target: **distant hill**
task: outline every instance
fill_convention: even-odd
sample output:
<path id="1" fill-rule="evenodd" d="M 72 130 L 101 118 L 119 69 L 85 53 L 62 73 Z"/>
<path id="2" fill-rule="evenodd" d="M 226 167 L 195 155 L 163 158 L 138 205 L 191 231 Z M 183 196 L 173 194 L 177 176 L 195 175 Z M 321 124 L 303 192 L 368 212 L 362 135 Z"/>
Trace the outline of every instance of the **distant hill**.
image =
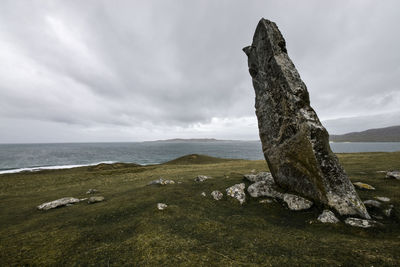
<path id="1" fill-rule="evenodd" d="M 330 135 L 330 141 L 339 142 L 400 142 L 400 126 L 393 126 L 389 127 L 372 129 L 360 132 L 353 132 L 341 135 Z"/>
<path id="2" fill-rule="evenodd" d="M 174 139 L 159 140 L 151 141 L 145 141 L 148 142 L 209 142 L 222 141 L 226 141 L 224 140 L 220 140 L 212 138 L 198 138 L 186 139 L 176 138 Z"/>

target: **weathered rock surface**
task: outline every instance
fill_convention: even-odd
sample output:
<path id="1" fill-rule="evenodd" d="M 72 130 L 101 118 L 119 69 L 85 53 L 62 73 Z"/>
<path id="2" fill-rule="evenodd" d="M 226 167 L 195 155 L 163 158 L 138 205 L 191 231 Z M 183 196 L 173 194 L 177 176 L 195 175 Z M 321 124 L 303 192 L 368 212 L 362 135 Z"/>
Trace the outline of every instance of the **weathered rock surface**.
<path id="1" fill-rule="evenodd" d="M 379 201 L 373 200 L 365 200 L 364 203 L 365 206 L 373 208 L 379 208 L 381 207 L 381 203 Z"/>
<path id="2" fill-rule="evenodd" d="M 241 184 L 236 184 L 226 189 L 227 195 L 236 199 L 241 203 L 239 204 L 243 204 L 245 201 L 246 196 L 244 191 L 245 187 L 245 184 L 243 183 L 239 183 Z"/>
<path id="3" fill-rule="evenodd" d="M 204 182 L 206 180 L 211 179 L 211 177 L 203 175 L 198 175 L 194 180 L 194 181 L 199 182 Z"/>
<path id="4" fill-rule="evenodd" d="M 273 180 L 272 174 L 269 172 L 261 172 L 257 174 L 245 174 L 244 177 L 245 178 L 251 182 L 256 182 L 270 180 L 274 181 Z"/>
<path id="5" fill-rule="evenodd" d="M 264 196 L 274 198 L 283 199 L 284 194 L 277 191 L 276 188 L 275 184 L 268 181 L 260 181 L 250 185 L 247 189 L 247 190 L 251 197 L 260 197 Z"/>
<path id="6" fill-rule="evenodd" d="M 379 223 L 373 220 L 369 220 L 356 218 L 350 218 L 352 217 L 345 219 L 345 223 L 351 226 L 357 227 L 366 228 L 374 227 L 379 225 Z"/>
<path id="7" fill-rule="evenodd" d="M 156 180 L 154 180 L 149 182 L 148 185 L 160 185 L 175 184 L 175 181 L 161 178 L 160 178 Z"/>
<path id="8" fill-rule="evenodd" d="M 386 173 L 386 178 L 393 179 L 395 179 L 400 180 L 400 171 L 390 171 Z"/>
<path id="9" fill-rule="evenodd" d="M 88 204 L 91 204 L 104 201 L 105 198 L 102 196 L 93 196 L 92 198 L 91 196 L 88 200 Z"/>
<path id="10" fill-rule="evenodd" d="M 157 203 L 157 206 L 158 210 L 163 210 L 168 207 L 168 205 L 164 203 Z"/>
<path id="11" fill-rule="evenodd" d="M 352 184 L 357 188 L 361 190 L 376 190 L 375 187 L 372 186 L 368 184 L 360 182 L 356 182 Z"/>
<path id="12" fill-rule="evenodd" d="M 215 200 L 221 200 L 223 197 L 223 193 L 217 190 L 213 191 L 212 191 L 211 195 L 214 199 Z"/>
<path id="13" fill-rule="evenodd" d="M 291 194 L 287 194 L 286 192 L 283 197 L 283 201 L 287 204 L 289 209 L 292 210 L 297 211 L 309 209 L 313 204 L 314 203 L 304 198 Z"/>
<path id="14" fill-rule="evenodd" d="M 49 202 L 44 203 L 38 206 L 37 205 L 37 209 L 42 210 L 47 210 L 63 206 L 65 206 L 68 204 L 72 204 L 80 202 L 80 200 L 76 198 L 70 197 L 65 197 L 60 199 L 59 199 Z"/>
<path id="15" fill-rule="evenodd" d="M 319 221 L 323 223 L 338 223 L 339 221 L 339 220 L 332 211 L 328 210 L 324 210 L 320 216 L 319 214 L 318 221 Z"/>
<path id="16" fill-rule="evenodd" d="M 326 130 L 321 124 L 315 112 L 310 106 L 309 95 L 306 87 L 287 53 L 285 41 L 275 23 L 261 18 L 254 35 L 252 45 L 243 49 L 248 57 L 248 65 L 256 96 L 256 101 L 255 105 L 260 137 L 264 155 L 275 181 L 279 186 L 298 193 L 303 196 L 332 207 L 341 215 L 356 215 L 366 218 L 370 217 L 364 205 L 360 199 L 337 158 L 332 152 L 329 145 L 329 136 Z"/>

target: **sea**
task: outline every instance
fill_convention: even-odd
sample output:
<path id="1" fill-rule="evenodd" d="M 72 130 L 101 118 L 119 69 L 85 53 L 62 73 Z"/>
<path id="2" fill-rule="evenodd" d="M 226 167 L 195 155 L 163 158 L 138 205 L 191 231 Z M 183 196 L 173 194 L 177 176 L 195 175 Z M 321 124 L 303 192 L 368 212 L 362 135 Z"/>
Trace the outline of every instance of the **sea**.
<path id="1" fill-rule="evenodd" d="M 263 158 L 262 150 L 260 141 L 205 141 L 175 142 L 140 142 L 118 143 L 65 143 L 43 144 L 0 144 L 0 174 L 27 171 L 36 171 L 46 169 L 61 169 L 92 165 L 103 163 L 113 163 L 117 162 L 134 163 L 145 165 L 163 163 L 176 158 L 189 154 L 200 154 L 223 158 L 258 160 Z M 387 152 L 400 151 L 400 142 L 331 142 L 330 145 L 334 153 L 375 152 Z"/>

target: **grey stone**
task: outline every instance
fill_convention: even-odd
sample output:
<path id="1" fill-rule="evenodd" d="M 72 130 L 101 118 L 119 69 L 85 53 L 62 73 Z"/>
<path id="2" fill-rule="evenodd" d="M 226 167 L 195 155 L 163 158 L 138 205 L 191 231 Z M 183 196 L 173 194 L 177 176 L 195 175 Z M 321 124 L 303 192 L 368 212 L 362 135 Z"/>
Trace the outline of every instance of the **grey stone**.
<path id="1" fill-rule="evenodd" d="M 175 181 L 161 178 L 160 178 L 156 180 L 154 180 L 149 182 L 148 185 L 160 185 L 175 184 Z"/>
<path id="2" fill-rule="evenodd" d="M 243 183 L 239 183 L 241 184 L 236 184 L 226 189 L 227 195 L 236 199 L 241 203 L 239 204 L 243 204 L 245 201 L 246 196 L 244 191 L 245 187 L 245 184 Z"/>
<path id="3" fill-rule="evenodd" d="M 371 220 L 362 219 L 358 218 L 350 218 L 352 217 L 345 219 L 345 223 L 351 226 L 364 228 L 368 228 L 378 226 L 379 224 L 378 222 Z"/>
<path id="4" fill-rule="evenodd" d="M 315 201 L 329 206 L 336 210 L 340 215 L 356 215 L 366 218 L 370 218 L 369 214 L 335 155 L 330 149 L 328 133 L 319 120 L 317 115 L 310 105 L 309 95 L 305 85 L 287 53 L 285 41 L 275 23 L 261 18 L 254 35 L 252 45 L 242 49 L 248 57 L 248 65 L 256 96 L 255 106 L 263 152 L 275 182 L 281 187 L 288 189 Z"/>
<path id="5" fill-rule="evenodd" d="M 93 196 L 92 198 L 91 196 L 88 200 L 88 204 L 91 204 L 104 201 L 105 198 L 102 196 Z"/>
<path id="6" fill-rule="evenodd" d="M 386 178 L 393 179 L 395 179 L 400 180 L 400 171 L 390 171 L 386 173 Z"/>
<path id="7" fill-rule="evenodd" d="M 194 180 L 194 181 L 199 182 L 204 182 L 206 180 L 210 179 L 211 177 L 203 175 L 198 175 Z"/>
<path id="8" fill-rule="evenodd" d="M 204 191 L 203 193 L 202 191 L 201 196 L 206 197 L 206 193 Z"/>
<path id="9" fill-rule="evenodd" d="M 157 203 L 157 206 L 158 210 L 163 210 L 168 207 L 168 205 L 164 203 Z"/>
<path id="10" fill-rule="evenodd" d="M 376 199 L 382 202 L 390 202 L 390 198 L 386 197 L 375 197 Z"/>
<path id="11" fill-rule="evenodd" d="M 309 209 L 313 204 L 314 203 L 306 199 L 296 195 L 286 193 L 283 197 L 283 201 L 287 204 L 289 209 L 292 210 L 297 211 Z"/>
<path id="12" fill-rule="evenodd" d="M 270 172 L 261 172 L 257 174 L 245 174 L 244 177 L 245 178 L 251 182 L 255 182 L 264 181 L 268 180 L 273 181 L 273 178 Z"/>
<path id="13" fill-rule="evenodd" d="M 365 206 L 373 208 L 379 208 L 381 207 L 381 203 L 379 201 L 373 200 L 365 200 L 364 203 Z"/>
<path id="14" fill-rule="evenodd" d="M 42 210 L 47 210 L 63 206 L 65 206 L 68 204 L 72 204 L 80 202 L 80 200 L 76 198 L 70 197 L 65 197 L 60 199 L 59 199 L 49 202 L 44 203 L 38 206 L 37 205 L 37 209 Z"/>
<path id="15" fill-rule="evenodd" d="M 259 201 L 260 204 L 270 203 L 274 202 L 270 199 L 264 199 Z"/>
<path id="16" fill-rule="evenodd" d="M 216 200 L 221 200 L 223 197 L 223 193 L 217 190 L 213 191 L 212 190 L 211 196 Z"/>
<path id="17" fill-rule="evenodd" d="M 260 181 L 250 185 L 247 189 L 248 192 L 251 197 L 260 197 L 264 196 L 268 197 L 282 199 L 284 195 L 276 190 L 276 186 L 274 184 L 267 181 Z"/>
<path id="18" fill-rule="evenodd" d="M 328 210 L 324 210 L 320 216 L 319 214 L 318 221 L 319 221 L 323 223 L 338 223 L 339 221 L 339 220 L 332 211 Z"/>
<path id="19" fill-rule="evenodd" d="M 98 190 L 96 189 L 90 189 L 85 193 L 88 194 L 93 194 L 98 192 Z"/>

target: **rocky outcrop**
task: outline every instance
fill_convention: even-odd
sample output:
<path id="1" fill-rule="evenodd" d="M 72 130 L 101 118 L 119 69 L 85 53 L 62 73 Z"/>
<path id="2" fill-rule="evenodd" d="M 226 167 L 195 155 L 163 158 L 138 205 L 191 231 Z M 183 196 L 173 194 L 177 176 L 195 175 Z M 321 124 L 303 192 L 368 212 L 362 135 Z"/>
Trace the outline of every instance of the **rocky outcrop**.
<path id="1" fill-rule="evenodd" d="M 339 221 L 339 220 L 332 211 L 328 210 L 324 210 L 321 215 L 320 214 L 317 220 L 323 223 L 338 223 Z"/>
<path id="2" fill-rule="evenodd" d="M 42 210 L 47 210 L 59 207 L 64 206 L 71 204 L 74 204 L 80 202 L 80 199 L 75 198 L 71 197 L 65 197 L 60 199 L 59 199 L 49 202 L 44 203 L 38 206 L 37 205 L 37 209 Z"/>
<path id="3" fill-rule="evenodd" d="M 223 193 L 217 190 L 213 191 L 212 191 L 211 195 L 214 199 L 215 200 L 221 200 L 223 197 Z"/>
<path id="4" fill-rule="evenodd" d="M 245 184 L 243 183 L 239 183 L 241 184 L 236 184 L 226 189 L 226 191 L 227 195 L 238 200 L 241 203 L 239 204 L 243 204 L 245 201 L 246 196 L 244 191 L 245 187 Z"/>
<path id="5" fill-rule="evenodd" d="M 370 217 L 364 205 L 360 199 L 337 158 L 332 152 L 329 145 L 329 134 L 321 124 L 315 112 L 310 106 L 309 95 L 306 87 L 287 53 L 285 41 L 275 23 L 261 18 L 254 35 L 252 45 L 243 49 L 248 57 L 248 65 L 256 96 L 255 106 L 263 152 L 275 182 L 281 187 L 298 193 L 303 196 L 333 208 L 341 215 L 356 215 L 366 218 Z"/>
<path id="6" fill-rule="evenodd" d="M 368 184 L 360 182 L 356 182 L 352 184 L 358 189 L 363 190 L 376 190 L 375 187 L 372 186 Z"/>
<path id="7" fill-rule="evenodd" d="M 386 173 L 386 178 L 391 179 L 395 179 L 400 180 L 400 171 L 390 171 Z"/>

